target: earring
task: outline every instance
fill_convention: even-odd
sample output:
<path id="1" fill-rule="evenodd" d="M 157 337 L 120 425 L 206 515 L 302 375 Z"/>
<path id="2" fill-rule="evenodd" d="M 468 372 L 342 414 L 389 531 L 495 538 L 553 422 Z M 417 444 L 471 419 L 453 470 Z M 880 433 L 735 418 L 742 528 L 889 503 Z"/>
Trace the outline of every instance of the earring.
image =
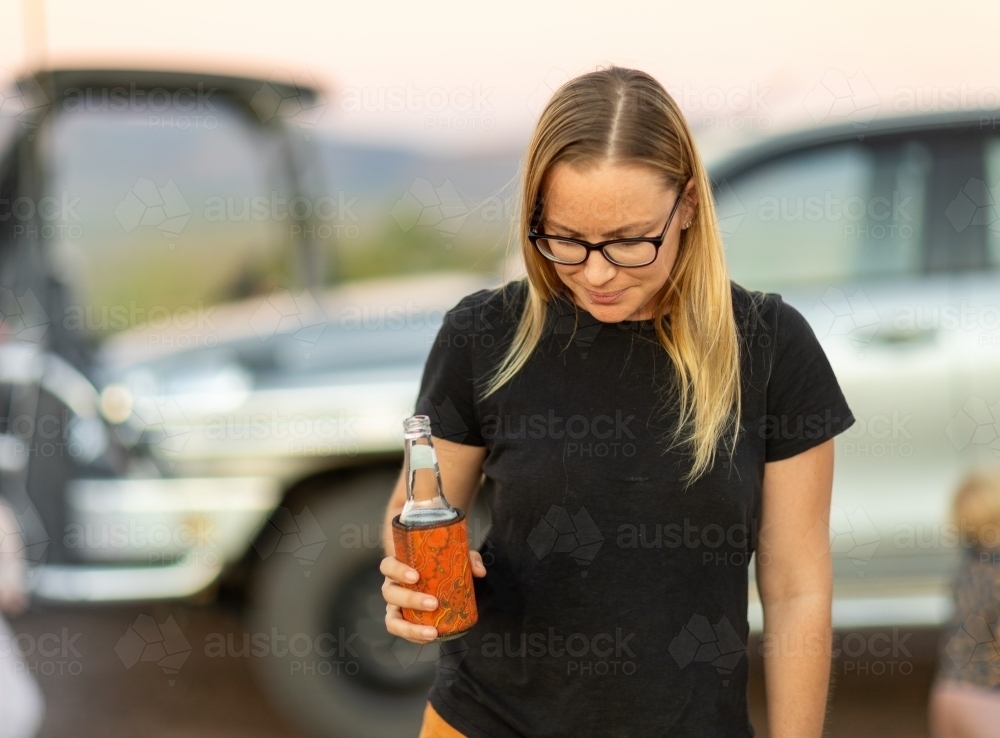
<path id="1" fill-rule="evenodd" d="M 684 229 L 689 229 L 691 226 L 693 222 L 694 221 L 688 220 L 684 225 Z"/>

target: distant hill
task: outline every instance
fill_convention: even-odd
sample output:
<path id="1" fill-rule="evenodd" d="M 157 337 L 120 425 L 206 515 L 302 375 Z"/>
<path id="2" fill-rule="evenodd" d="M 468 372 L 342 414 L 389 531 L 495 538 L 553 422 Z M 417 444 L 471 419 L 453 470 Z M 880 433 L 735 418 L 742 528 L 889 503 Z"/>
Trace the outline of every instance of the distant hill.
<path id="1" fill-rule="evenodd" d="M 488 155 L 444 157 L 425 154 L 403 149 L 379 148 L 348 144 L 329 138 L 321 137 L 319 141 L 323 163 L 330 187 L 359 197 L 357 210 L 364 212 L 384 207 L 386 202 L 394 205 L 417 179 L 426 179 L 435 187 L 441 187 L 447 179 L 470 206 L 491 196 L 508 195 L 516 191 L 516 179 L 521 151 Z"/>

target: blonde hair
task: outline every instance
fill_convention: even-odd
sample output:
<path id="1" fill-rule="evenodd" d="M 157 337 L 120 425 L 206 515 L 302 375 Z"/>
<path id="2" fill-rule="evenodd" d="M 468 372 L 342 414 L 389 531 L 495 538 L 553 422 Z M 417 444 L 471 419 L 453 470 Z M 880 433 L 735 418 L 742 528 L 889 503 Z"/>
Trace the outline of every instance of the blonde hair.
<path id="1" fill-rule="evenodd" d="M 522 163 L 517 237 L 527 272 L 527 300 L 510 348 L 485 387 L 484 397 L 496 392 L 522 369 L 543 336 L 549 300 L 566 289 L 551 263 L 533 249 L 527 236 L 539 209 L 544 178 L 554 165 L 563 162 L 583 167 L 604 162 L 644 165 L 659 170 L 667 187 L 683 197 L 685 184 L 693 179 L 697 205 L 690 229 L 682 231 L 679 253 L 669 278 L 653 300 L 655 332 L 673 362 L 678 383 L 679 417 L 670 448 L 679 443 L 689 446 L 693 463 L 684 480 L 688 485 L 713 466 L 719 440 L 730 431 L 729 455 L 734 453 L 739 434 L 740 376 L 739 342 L 733 310 L 730 281 L 713 202 L 711 183 L 682 114 L 674 100 L 654 78 L 641 71 L 613 66 L 573 78 L 557 90 L 542 112 Z M 672 328 L 666 330 L 664 315 L 669 310 Z"/>
<path id="2" fill-rule="evenodd" d="M 1000 548 L 1000 468 L 991 467 L 978 469 L 968 473 L 963 479 L 955 495 L 952 506 L 952 522 L 961 532 L 970 531 L 974 536 L 978 549 L 993 549 Z"/>

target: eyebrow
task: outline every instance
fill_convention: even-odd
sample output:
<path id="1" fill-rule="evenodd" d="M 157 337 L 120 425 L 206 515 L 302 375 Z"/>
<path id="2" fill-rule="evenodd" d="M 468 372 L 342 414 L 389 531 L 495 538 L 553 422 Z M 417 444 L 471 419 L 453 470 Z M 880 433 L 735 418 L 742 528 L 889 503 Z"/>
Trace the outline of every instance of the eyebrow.
<path id="1" fill-rule="evenodd" d="M 623 226 L 604 233 L 605 238 L 613 238 L 627 232 L 636 230 L 647 231 L 656 226 L 658 221 L 654 220 L 644 223 L 635 223 Z M 563 234 L 572 237 L 578 237 L 583 234 L 573 229 L 550 220 L 547 225 L 550 227 L 566 233 Z"/>

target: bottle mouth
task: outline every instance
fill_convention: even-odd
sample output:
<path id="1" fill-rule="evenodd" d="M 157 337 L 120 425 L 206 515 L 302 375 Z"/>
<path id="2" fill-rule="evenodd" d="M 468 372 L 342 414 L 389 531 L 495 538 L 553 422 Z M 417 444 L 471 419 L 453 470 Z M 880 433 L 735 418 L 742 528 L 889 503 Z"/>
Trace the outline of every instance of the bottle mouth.
<path id="1" fill-rule="evenodd" d="M 434 521 L 430 522 L 426 521 L 406 522 L 402 519 L 402 514 L 396 516 L 392 522 L 393 527 L 400 527 L 406 529 L 419 529 L 424 528 L 426 529 L 451 525 L 465 519 L 465 515 L 464 511 L 458 508 L 453 508 L 454 514 L 451 519 L 442 521 Z"/>
<path id="2" fill-rule="evenodd" d="M 412 439 L 420 437 L 426 437 L 431 435 L 430 420 L 429 416 L 423 415 L 414 415 L 403 420 L 404 439 Z"/>

